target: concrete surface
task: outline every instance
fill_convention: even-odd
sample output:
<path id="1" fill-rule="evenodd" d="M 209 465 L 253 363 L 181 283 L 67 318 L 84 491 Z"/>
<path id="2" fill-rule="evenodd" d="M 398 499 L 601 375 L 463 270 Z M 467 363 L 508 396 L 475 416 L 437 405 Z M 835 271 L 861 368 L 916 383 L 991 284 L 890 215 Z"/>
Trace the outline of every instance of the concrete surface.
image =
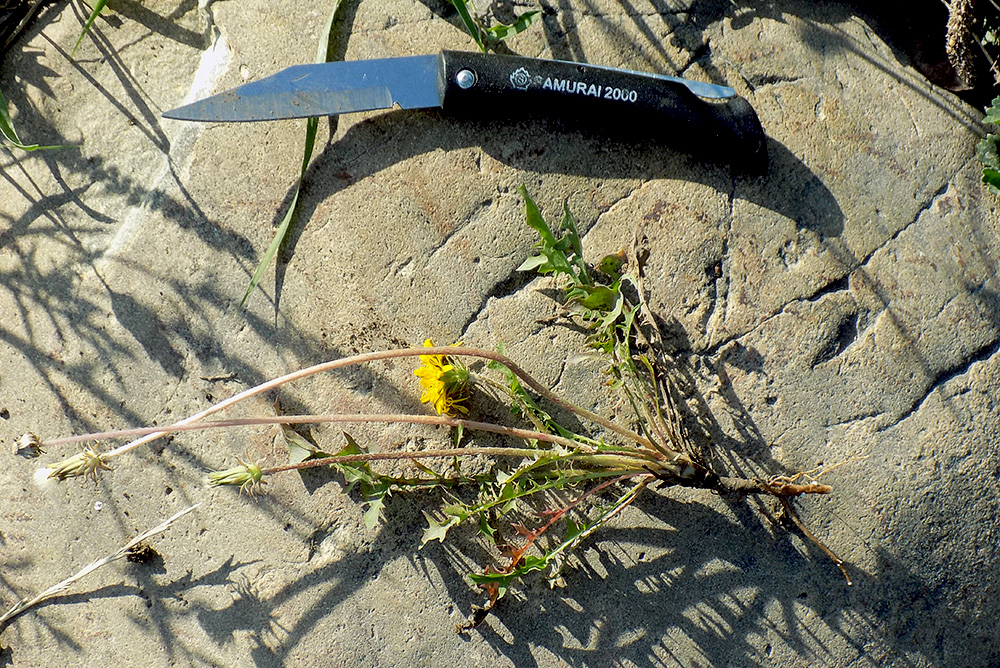
<path id="1" fill-rule="evenodd" d="M 286 206 L 299 168 L 304 122 L 208 126 L 160 120 L 162 110 L 312 58 L 329 3 L 116 1 L 72 59 L 68 56 L 85 16 L 78 4 L 54 3 L 3 61 L 0 82 L 26 142 L 79 144 L 76 149 L 30 154 L 0 150 L 0 436 L 7 444 L 27 430 L 49 438 L 99 429 L 168 423 L 287 370 L 350 353 L 440 340 L 492 346 L 499 340 L 546 384 L 614 410 L 575 330 L 536 322 L 555 311 L 550 284 L 514 273 L 532 245 L 515 188 L 524 182 L 551 219 L 566 198 L 584 229 L 588 257 L 597 258 L 639 235 L 648 248 L 649 302 L 671 327 L 690 405 L 724 470 L 759 476 L 867 456 L 824 477 L 836 492 L 799 503 L 804 521 L 849 564 L 853 587 L 814 546 L 776 521 L 769 503 L 727 503 L 705 492 L 668 490 L 648 495 L 580 552 L 563 590 L 530 581 L 475 633 L 460 637 L 452 630 L 481 598 L 462 576 L 487 560 L 474 539 L 417 549 L 423 526 L 421 499 L 394 498 L 383 527 L 365 530 L 359 504 L 326 475 L 276 477 L 261 499 L 205 488 L 204 473 L 246 456 L 279 463 L 285 456 L 272 428 L 182 435 L 119 461 L 97 484 L 69 481 L 43 493 L 30 482 L 36 467 L 74 452 L 70 446 L 36 460 L 0 454 L 0 597 L 4 607 L 59 580 L 194 501 L 206 504 L 152 543 L 160 557 L 146 565 L 122 563 L 100 570 L 69 593 L 22 616 L 0 634 L 8 666 L 158 666 L 987 666 L 1000 664 L 998 493 L 1000 425 L 1000 238 L 995 200 L 981 190 L 973 153 L 980 113 L 924 81 L 848 4 L 777 3 L 545 2 L 543 21 L 509 42 L 515 53 L 674 73 L 732 85 L 754 105 L 769 136 L 771 168 L 765 178 L 734 177 L 725 164 L 522 122 L 490 123 L 450 119 L 433 112 L 377 112 L 344 116 L 316 151 L 302 198 L 303 228 L 243 312 L 236 305 Z M 444 2 L 387 0 L 344 6 L 338 48 L 349 60 L 472 48 Z M 421 394 L 408 365 L 384 364 L 302 382 L 279 397 L 292 411 L 411 410 Z M 374 449 L 437 443 L 445 434 L 393 428 L 352 431 Z M 271 414 L 271 396 L 236 409 L 236 415 Z M 339 430 L 319 428 L 320 442 L 339 444 Z"/>

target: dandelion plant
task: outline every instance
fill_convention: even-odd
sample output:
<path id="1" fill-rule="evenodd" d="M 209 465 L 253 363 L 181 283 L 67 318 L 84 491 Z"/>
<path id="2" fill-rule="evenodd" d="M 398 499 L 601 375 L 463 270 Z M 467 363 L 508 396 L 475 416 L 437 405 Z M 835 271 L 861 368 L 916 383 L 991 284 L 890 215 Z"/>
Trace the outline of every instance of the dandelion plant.
<path id="1" fill-rule="evenodd" d="M 734 478 L 719 474 L 692 443 L 674 407 L 675 393 L 662 366 L 670 359 L 657 352 L 655 322 L 642 300 L 639 277 L 629 272 L 624 253 L 606 256 L 592 267 L 586 262 L 575 220 L 567 207 L 556 230 L 547 223 L 527 191 L 521 187 L 527 224 L 539 234 L 536 252 L 519 269 L 557 277 L 564 287 L 565 313 L 589 328 L 588 345 L 603 356 L 611 388 L 622 393 L 635 414 L 631 424 L 622 424 L 576 404 L 537 381 L 503 352 L 462 345 L 437 346 L 428 338 L 421 347 L 372 352 L 334 360 L 296 371 L 249 389 L 170 426 L 126 430 L 40 441 L 27 436 L 21 441 L 50 449 L 70 443 L 86 443 L 82 452 L 40 470 L 42 479 L 93 478 L 110 469 L 112 460 L 168 433 L 251 424 L 281 424 L 288 444 L 288 462 L 241 461 L 208 474 L 209 485 L 232 487 L 253 496 L 272 475 L 315 467 L 330 468 L 341 476 L 346 489 L 360 493 L 364 523 L 372 528 L 382 520 L 389 496 L 416 490 L 436 492 L 438 504 L 423 511 L 427 522 L 420 544 L 449 540 L 451 529 L 466 523 L 494 550 L 495 559 L 467 577 L 484 592 L 485 601 L 458 630 L 475 628 L 520 579 L 530 576 L 554 577 L 565 564 L 567 555 L 618 515 L 655 482 L 658 487 L 680 485 L 730 494 L 773 495 L 805 536 L 816 543 L 848 576 L 841 561 L 805 527 L 789 501 L 800 494 L 827 494 L 832 488 L 816 480 L 824 473 L 815 471 L 763 480 Z M 206 420 L 210 416 L 248 398 L 309 376 L 378 360 L 419 361 L 413 372 L 422 390 L 421 400 L 433 413 L 414 405 L 412 413 L 384 414 L 281 415 L 231 420 Z M 345 430 L 348 424 L 401 423 L 443 426 L 453 430 L 453 444 L 416 451 L 369 451 Z M 306 439 L 290 426 L 322 423 L 344 425 L 343 443 L 332 447 Z M 478 396 L 502 402 L 523 426 L 503 424 L 477 414 Z M 417 472 L 404 475 L 387 472 L 381 462 L 410 462 Z M 99 451 L 94 441 L 137 437 L 114 449 Z M 486 473 L 465 473 L 461 463 L 474 459 L 487 463 Z M 477 440 L 478 433 L 499 435 L 506 443 Z M 576 417 L 573 427 L 565 423 L 567 414 Z"/>

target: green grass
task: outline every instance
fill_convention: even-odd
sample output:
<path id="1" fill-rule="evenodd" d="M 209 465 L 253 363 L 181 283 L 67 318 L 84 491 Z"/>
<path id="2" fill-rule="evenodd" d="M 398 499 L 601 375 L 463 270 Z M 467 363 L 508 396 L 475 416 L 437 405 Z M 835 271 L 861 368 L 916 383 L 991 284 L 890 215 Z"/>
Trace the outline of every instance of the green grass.
<path id="1" fill-rule="evenodd" d="M 72 147 L 69 145 L 51 145 L 45 146 L 37 144 L 26 144 L 21 141 L 15 129 L 8 107 L 8 103 L 1 90 L 0 93 L 0 132 L 6 141 L 10 143 L 13 147 L 25 151 L 46 150 L 66 148 Z"/>

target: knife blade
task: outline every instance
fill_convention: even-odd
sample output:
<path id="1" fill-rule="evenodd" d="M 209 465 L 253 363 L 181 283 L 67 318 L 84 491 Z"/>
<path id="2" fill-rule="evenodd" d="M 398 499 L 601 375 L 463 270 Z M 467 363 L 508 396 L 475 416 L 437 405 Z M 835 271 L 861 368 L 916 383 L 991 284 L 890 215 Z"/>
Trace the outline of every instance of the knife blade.
<path id="1" fill-rule="evenodd" d="M 445 51 L 435 55 L 297 65 L 261 79 L 163 113 L 164 118 L 192 121 L 245 122 L 332 115 L 398 107 L 404 109 L 439 108 L 448 113 L 481 118 L 547 116 L 609 134 L 630 134 L 641 140 L 658 139 L 693 152 L 731 151 L 728 161 L 758 172 L 766 163 L 765 135 L 755 111 L 732 88 L 671 76 L 570 62 L 491 54 Z"/>

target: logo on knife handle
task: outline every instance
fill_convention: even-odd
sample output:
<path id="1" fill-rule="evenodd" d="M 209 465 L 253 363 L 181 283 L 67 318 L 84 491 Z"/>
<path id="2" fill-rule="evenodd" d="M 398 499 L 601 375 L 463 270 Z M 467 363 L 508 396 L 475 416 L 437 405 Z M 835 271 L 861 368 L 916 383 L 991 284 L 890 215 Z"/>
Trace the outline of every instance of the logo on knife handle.
<path id="1" fill-rule="evenodd" d="M 511 73 L 510 78 L 511 85 L 520 90 L 527 90 L 531 84 L 532 80 L 531 76 L 523 66 Z"/>
<path id="2" fill-rule="evenodd" d="M 518 90 L 525 91 L 533 86 L 553 92 L 580 95 L 630 103 L 635 103 L 638 98 L 638 92 L 632 89 L 612 87 L 581 80 L 563 79 L 549 77 L 533 76 L 523 66 L 511 72 L 509 79 L 511 85 Z"/>

